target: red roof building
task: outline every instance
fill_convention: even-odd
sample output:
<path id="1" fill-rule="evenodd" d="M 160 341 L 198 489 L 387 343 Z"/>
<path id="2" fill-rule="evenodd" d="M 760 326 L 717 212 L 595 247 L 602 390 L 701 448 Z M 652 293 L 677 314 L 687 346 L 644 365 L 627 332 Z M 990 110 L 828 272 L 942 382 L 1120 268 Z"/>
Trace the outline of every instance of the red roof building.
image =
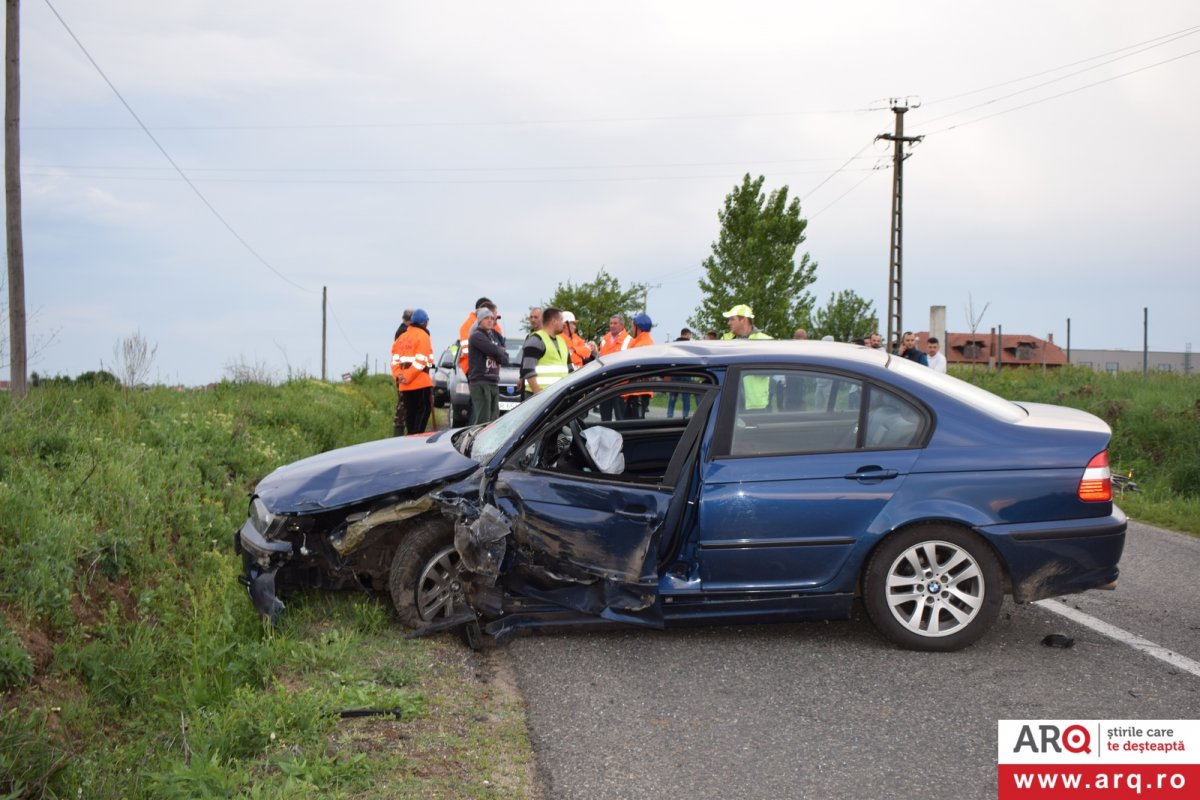
<path id="1" fill-rule="evenodd" d="M 999 362 L 1006 366 L 1042 366 L 1053 367 L 1066 366 L 1068 362 L 1065 351 L 1054 343 L 1052 334 L 1046 340 L 1027 334 L 1005 334 L 1001 337 L 992 331 L 974 333 L 959 333 L 947 332 L 941 344 L 941 351 L 946 357 L 948 364 L 978 364 L 987 365 Z M 916 334 L 923 352 L 929 335 L 927 331 L 921 331 Z"/>

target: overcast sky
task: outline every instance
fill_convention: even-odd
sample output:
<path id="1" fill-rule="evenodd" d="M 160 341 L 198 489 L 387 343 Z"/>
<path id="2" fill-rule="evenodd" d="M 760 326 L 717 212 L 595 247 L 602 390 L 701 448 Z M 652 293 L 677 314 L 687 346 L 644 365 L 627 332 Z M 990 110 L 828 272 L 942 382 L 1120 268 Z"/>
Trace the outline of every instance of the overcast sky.
<path id="1" fill-rule="evenodd" d="M 701 265 L 718 233 L 717 210 L 746 172 L 801 197 L 819 304 L 846 288 L 870 300 L 886 329 L 891 180 L 889 143 L 873 140 L 895 126 L 888 98 L 911 97 L 905 133 L 926 135 L 904 165 L 904 328 L 927 328 L 930 305 L 946 305 L 949 330 L 967 330 L 968 302 L 983 313 L 980 328 L 1046 336 L 1079 348 L 1142 348 L 1143 308 L 1149 308 L 1149 348 L 1176 352 L 1200 340 L 1196 310 L 1200 300 L 1200 10 L 1193 1 L 1093 2 L 461 2 L 266 0 L 51 0 L 70 32 L 43 0 L 22 2 L 22 159 L 26 300 L 32 372 L 70 375 L 114 364 L 114 345 L 137 332 L 157 349 L 151 380 L 192 385 L 220 380 L 238 362 L 273 373 L 320 375 L 321 287 L 329 290 L 328 370 L 331 378 L 364 363 L 383 372 L 402 308 L 425 307 L 436 350 L 448 345 L 478 295 L 497 301 L 511 334 L 529 305 L 547 299 L 561 281 L 590 282 L 602 267 L 622 282 L 647 282 L 656 339 L 673 338 L 699 305 Z"/>

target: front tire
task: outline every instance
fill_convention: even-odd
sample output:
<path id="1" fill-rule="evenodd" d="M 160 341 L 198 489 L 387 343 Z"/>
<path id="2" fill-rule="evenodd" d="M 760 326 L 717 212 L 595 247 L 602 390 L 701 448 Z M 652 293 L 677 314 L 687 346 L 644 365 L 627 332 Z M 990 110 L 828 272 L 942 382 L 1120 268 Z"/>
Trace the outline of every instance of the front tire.
<path id="1" fill-rule="evenodd" d="M 452 525 L 440 519 L 430 519 L 419 523 L 407 532 L 401 541 L 393 557 L 389 579 L 389 588 L 393 604 L 401 621 L 408 627 L 419 628 L 439 619 L 453 615 L 461 602 L 459 576 L 460 557 L 454 547 Z"/>
<path id="2" fill-rule="evenodd" d="M 929 651 L 954 651 L 972 644 L 987 632 L 998 616 L 1004 592 L 1000 566 L 990 547 L 975 534 L 960 528 L 944 525 L 926 525 L 902 531 L 885 539 L 868 562 L 864 580 L 864 605 L 873 623 L 886 638 L 906 649 Z"/>

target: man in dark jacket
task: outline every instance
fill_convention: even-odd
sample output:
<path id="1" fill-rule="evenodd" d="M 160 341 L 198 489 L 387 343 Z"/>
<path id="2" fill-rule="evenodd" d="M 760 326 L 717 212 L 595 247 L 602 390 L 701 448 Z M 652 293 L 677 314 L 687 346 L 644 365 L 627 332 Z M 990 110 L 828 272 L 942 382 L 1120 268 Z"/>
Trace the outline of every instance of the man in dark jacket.
<path id="1" fill-rule="evenodd" d="M 498 380 L 500 366 L 508 366 L 508 357 L 499 335 L 495 333 L 496 316 L 488 307 L 480 307 L 476 312 L 476 323 L 469 335 L 468 364 L 467 378 L 471 397 L 471 411 L 470 424 L 491 422 L 499 416 L 498 405 Z"/>
<path id="2" fill-rule="evenodd" d="M 916 337 L 911 331 L 906 331 L 903 335 L 901 345 L 895 354 L 899 356 L 923 365 L 929 366 L 928 357 L 918 348 Z"/>

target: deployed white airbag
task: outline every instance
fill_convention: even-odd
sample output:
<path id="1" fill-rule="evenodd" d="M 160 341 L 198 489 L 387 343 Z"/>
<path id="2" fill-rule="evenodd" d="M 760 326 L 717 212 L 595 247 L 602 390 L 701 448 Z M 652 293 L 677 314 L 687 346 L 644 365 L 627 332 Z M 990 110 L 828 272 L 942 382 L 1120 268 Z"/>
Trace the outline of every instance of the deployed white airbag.
<path id="1" fill-rule="evenodd" d="M 622 451 L 623 439 L 619 432 L 602 426 L 590 427 L 582 432 L 586 447 L 593 460 L 602 472 L 610 474 L 618 474 L 624 472 L 625 464 Z"/>

